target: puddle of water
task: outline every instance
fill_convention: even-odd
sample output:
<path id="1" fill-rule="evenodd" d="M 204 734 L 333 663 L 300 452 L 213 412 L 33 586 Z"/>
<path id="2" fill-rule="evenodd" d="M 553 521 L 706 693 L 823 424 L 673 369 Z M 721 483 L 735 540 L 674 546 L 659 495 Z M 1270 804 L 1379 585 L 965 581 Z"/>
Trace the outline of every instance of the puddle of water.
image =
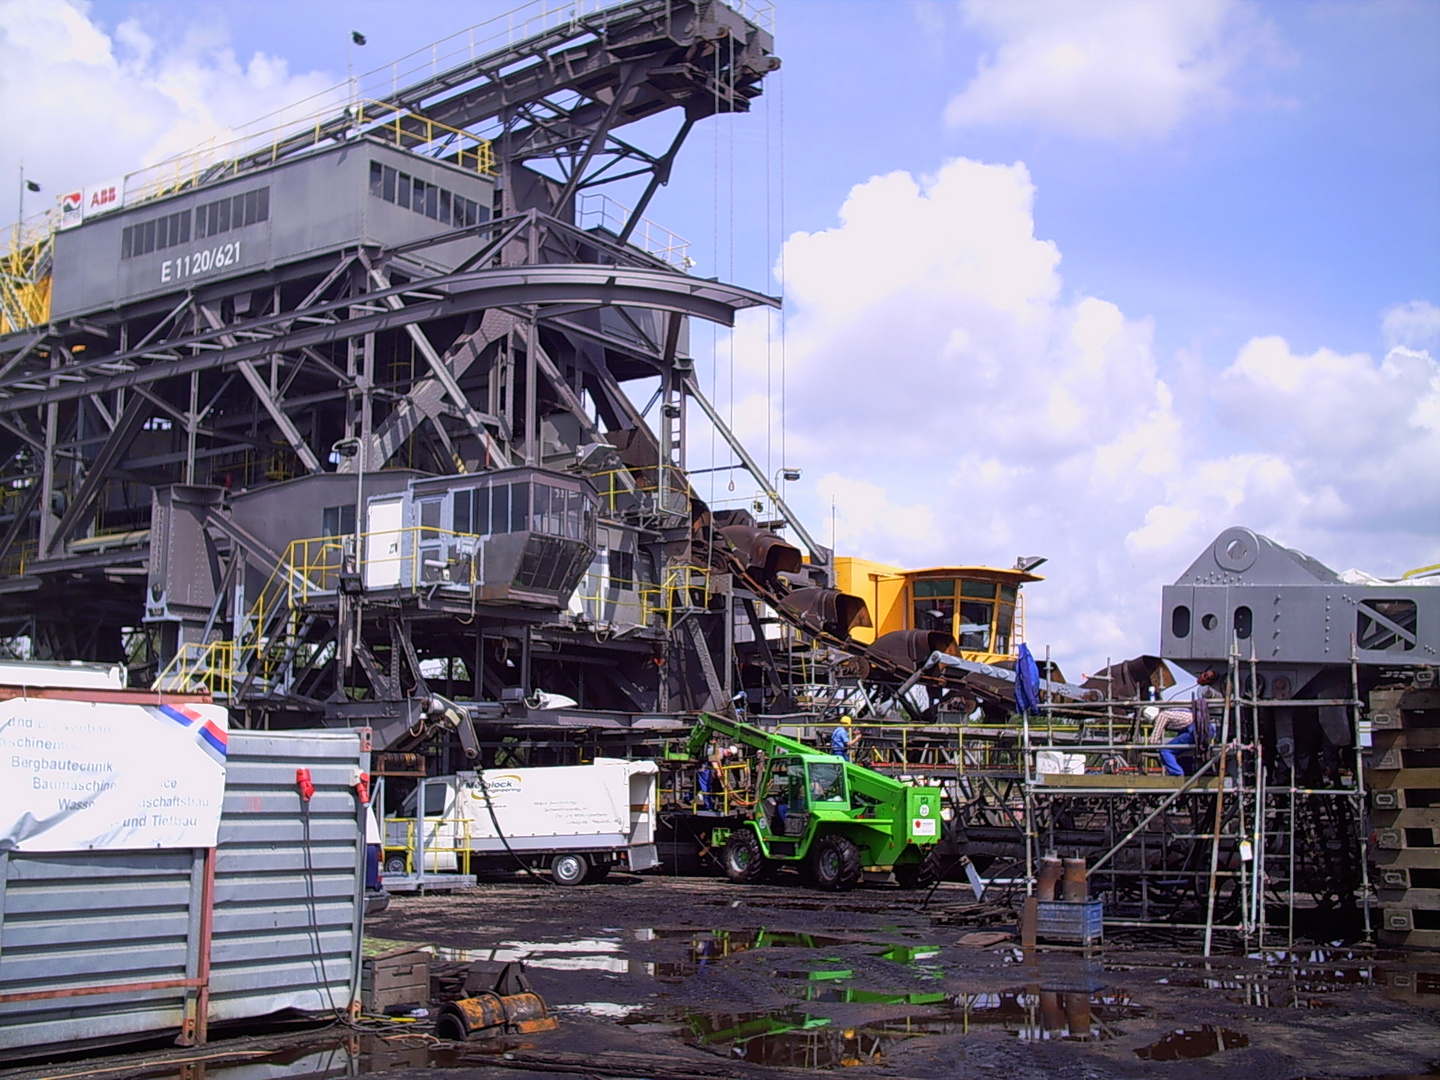
<path id="1" fill-rule="evenodd" d="M 1432 1064 L 1423 1072 L 1373 1074 L 1362 1076 L 1345 1078 L 1345 1080 L 1432 1080 L 1436 1077 L 1440 1077 L 1440 1061 Z M 1333 1080 L 1333 1078 L 1319 1078 L 1306 1076 L 1297 1080 Z"/>
<path id="2" fill-rule="evenodd" d="M 827 1018 L 809 1015 L 799 1010 L 781 1010 L 770 1012 L 715 1013 L 711 1014 L 690 1013 L 657 1018 L 668 1028 L 691 1044 L 723 1051 L 733 1059 L 767 1065 L 817 1069 L 881 1063 L 890 1040 L 885 1035 L 864 1029 L 840 1027 Z M 664 1030 L 652 1019 L 643 1023 L 644 1030 Z M 641 1029 L 641 1023 L 621 1022 Z"/>
<path id="3" fill-rule="evenodd" d="M 923 946 L 893 945 L 873 954 L 883 959 L 897 963 L 909 965 L 918 963 L 922 961 L 938 958 L 941 950 L 937 947 L 932 945 Z"/>
<path id="4" fill-rule="evenodd" d="M 303 1080 L 322 1080 L 404 1068 L 460 1068 L 479 1064 L 530 1046 L 513 1040 L 465 1044 L 461 1046 L 437 1046 L 417 1039 L 411 1044 L 366 1035 L 326 1036 L 271 1051 L 237 1051 L 234 1056 L 196 1062 L 182 1059 L 124 1071 L 129 1080 Z M 223 1053 L 223 1049 L 211 1047 L 211 1054 Z"/>
<path id="5" fill-rule="evenodd" d="M 1219 991 L 1232 1003 L 1261 1008 L 1327 1008 L 1336 1004 L 1323 997 L 1370 987 L 1381 988 L 1392 999 L 1425 1005 L 1430 1003 L 1422 999 L 1440 994 L 1440 972 L 1376 965 L 1373 954 L 1320 950 L 1283 954 L 1287 959 L 1253 970 L 1236 969 L 1224 963 L 1178 962 L 1170 966 L 1178 972 L 1157 980 L 1160 985 Z M 1129 970 L 1111 966 L 1110 971 Z M 1255 954 L 1256 959 L 1269 954 Z"/>
<path id="6" fill-rule="evenodd" d="M 554 1014 L 584 1015 L 606 1020 L 621 1020 L 641 1010 L 643 1006 L 639 1004 L 626 1004 L 611 1002 L 584 1002 L 550 1006 L 549 1011 Z"/>
<path id="7" fill-rule="evenodd" d="M 1126 992 L 1093 994 L 1032 988 L 979 994 L 887 993 L 836 985 L 831 981 L 811 981 L 809 972 L 799 972 L 796 979 L 803 982 L 796 995 L 805 1002 L 914 1008 L 920 1011 L 845 1023 L 810 1013 L 802 1006 L 766 1012 L 708 1013 L 679 1010 L 637 1013 L 620 1022 L 641 1030 L 670 1032 L 695 1045 L 727 1051 L 730 1056 L 761 1064 L 813 1068 L 881 1062 L 898 1041 L 927 1036 L 967 1034 L 982 1028 L 996 1028 L 1025 1041 L 1067 1040 L 1102 1041 L 1123 1033 L 1116 1023 L 1144 1015 L 1146 1010 L 1133 1004 Z"/>
<path id="8" fill-rule="evenodd" d="M 655 964 L 632 959 L 626 955 L 624 942 L 618 937 L 605 937 L 546 942 L 505 941 L 494 947 L 469 949 L 438 946 L 429 948 L 438 960 L 463 962 L 488 961 L 500 963 L 523 961 L 526 967 L 564 971 L 594 971 L 618 975 L 655 975 Z"/>
<path id="9" fill-rule="evenodd" d="M 1246 1047 L 1249 1041 L 1247 1036 L 1226 1028 L 1210 1025 L 1203 1025 L 1192 1029 L 1177 1029 L 1154 1043 L 1135 1050 L 1136 1056 L 1144 1060 L 1157 1061 L 1173 1061 L 1202 1058 L 1218 1053 Z"/>
<path id="10" fill-rule="evenodd" d="M 819 949 L 865 943 L 837 937 L 802 933 L 759 930 L 719 930 L 707 931 L 658 929 L 651 932 L 656 939 L 692 939 L 688 956 L 678 961 L 657 961 L 652 966 L 654 975 L 663 979 L 680 979 L 694 974 L 701 968 L 731 955 L 757 948 L 790 948 Z"/>
<path id="11" fill-rule="evenodd" d="M 784 979 L 796 979 L 814 981 L 842 981 L 853 977 L 853 969 L 781 969 L 773 972 L 774 977 Z"/>
<path id="12" fill-rule="evenodd" d="M 747 907 L 817 912 L 842 912 L 864 914 L 877 914 L 888 913 L 892 910 L 885 906 L 835 902 L 787 900 L 752 897 L 743 900 L 711 899 L 699 901 L 702 905 L 732 908 L 737 907 Z"/>

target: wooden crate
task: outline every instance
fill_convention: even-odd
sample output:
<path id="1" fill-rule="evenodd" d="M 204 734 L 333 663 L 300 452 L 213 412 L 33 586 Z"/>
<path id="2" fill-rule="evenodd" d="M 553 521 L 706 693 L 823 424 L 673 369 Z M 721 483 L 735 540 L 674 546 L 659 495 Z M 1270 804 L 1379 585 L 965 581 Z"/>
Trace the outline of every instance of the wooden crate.
<path id="1" fill-rule="evenodd" d="M 402 1007 L 414 1008 L 427 1006 L 430 1000 L 429 953 L 408 948 L 365 959 L 362 970 L 361 994 L 362 1008 L 368 1013 L 375 1014 Z"/>

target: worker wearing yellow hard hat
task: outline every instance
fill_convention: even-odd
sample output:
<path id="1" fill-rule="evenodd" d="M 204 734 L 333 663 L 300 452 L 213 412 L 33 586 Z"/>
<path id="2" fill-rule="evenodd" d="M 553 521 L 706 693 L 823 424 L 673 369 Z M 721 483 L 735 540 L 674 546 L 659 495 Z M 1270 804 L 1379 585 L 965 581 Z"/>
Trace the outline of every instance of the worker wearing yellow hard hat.
<path id="1" fill-rule="evenodd" d="M 850 760 L 851 745 L 857 740 L 852 735 L 853 718 L 849 714 L 845 714 L 840 717 L 837 725 L 831 735 L 830 745 L 832 754 Z"/>

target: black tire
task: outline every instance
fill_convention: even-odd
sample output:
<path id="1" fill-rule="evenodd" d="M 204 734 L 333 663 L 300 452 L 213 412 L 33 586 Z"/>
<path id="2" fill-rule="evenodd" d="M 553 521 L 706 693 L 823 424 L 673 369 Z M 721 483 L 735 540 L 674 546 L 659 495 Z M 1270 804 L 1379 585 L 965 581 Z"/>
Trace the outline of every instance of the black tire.
<path id="1" fill-rule="evenodd" d="M 857 885 L 863 876 L 859 850 L 853 842 L 844 836 L 830 834 L 817 839 L 811 858 L 812 873 L 818 887 L 831 891 L 845 891 Z"/>
<path id="2" fill-rule="evenodd" d="M 733 882 L 744 884 L 756 883 L 765 879 L 769 869 L 757 836 L 751 829 L 742 827 L 732 833 L 724 849 L 724 862 L 727 875 Z"/>
<path id="3" fill-rule="evenodd" d="M 893 867 L 893 873 L 896 881 L 900 888 L 909 890 L 927 888 L 934 884 L 939 878 L 940 867 L 937 850 L 932 846 L 920 862 L 897 865 Z"/>
<path id="4" fill-rule="evenodd" d="M 550 866 L 552 877 L 556 884 L 564 886 L 577 886 L 586 881 L 590 873 L 590 865 L 584 856 L 577 853 L 560 853 L 552 858 Z"/>
<path id="5" fill-rule="evenodd" d="M 385 873 L 401 875 L 406 873 L 406 858 L 402 855 L 392 855 L 386 858 L 384 865 Z"/>
<path id="6" fill-rule="evenodd" d="M 609 875 L 613 864 L 606 862 L 592 861 L 588 878 L 592 883 L 602 881 Z"/>

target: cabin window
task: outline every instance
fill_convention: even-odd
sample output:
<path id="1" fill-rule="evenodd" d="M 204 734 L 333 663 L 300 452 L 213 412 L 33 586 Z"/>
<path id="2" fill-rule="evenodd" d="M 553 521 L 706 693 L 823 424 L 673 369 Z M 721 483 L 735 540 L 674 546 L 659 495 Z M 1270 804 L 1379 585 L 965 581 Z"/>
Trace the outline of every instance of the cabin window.
<path id="1" fill-rule="evenodd" d="M 810 762 L 809 766 L 810 780 L 810 797 L 812 802 L 842 802 L 846 800 L 844 765 L 837 763 Z"/>
<path id="2" fill-rule="evenodd" d="M 356 508 L 354 504 L 344 504 L 336 506 L 325 507 L 322 512 L 322 536 L 329 538 L 353 536 L 356 530 Z"/>
<path id="3" fill-rule="evenodd" d="M 635 553 L 611 549 L 610 555 L 610 568 L 611 582 L 614 587 L 622 590 L 631 591 L 635 590 Z"/>
<path id="4" fill-rule="evenodd" d="M 941 631 L 953 635 L 953 624 L 955 605 L 953 598 L 917 598 L 914 602 L 914 628 L 920 630 Z"/>
<path id="5" fill-rule="evenodd" d="M 1011 650 L 1011 638 L 1013 630 L 1014 608 L 1011 604 L 1002 603 L 997 610 L 995 652 L 1004 654 L 1008 654 Z"/>
<path id="6" fill-rule="evenodd" d="M 962 650 L 986 652 L 990 651 L 990 644 L 994 604 L 967 601 L 961 602 L 959 644 Z M 992 594 L 995 587 L 991 584 Z M 967 588 L 973 583 L 966 583 Z"/>

